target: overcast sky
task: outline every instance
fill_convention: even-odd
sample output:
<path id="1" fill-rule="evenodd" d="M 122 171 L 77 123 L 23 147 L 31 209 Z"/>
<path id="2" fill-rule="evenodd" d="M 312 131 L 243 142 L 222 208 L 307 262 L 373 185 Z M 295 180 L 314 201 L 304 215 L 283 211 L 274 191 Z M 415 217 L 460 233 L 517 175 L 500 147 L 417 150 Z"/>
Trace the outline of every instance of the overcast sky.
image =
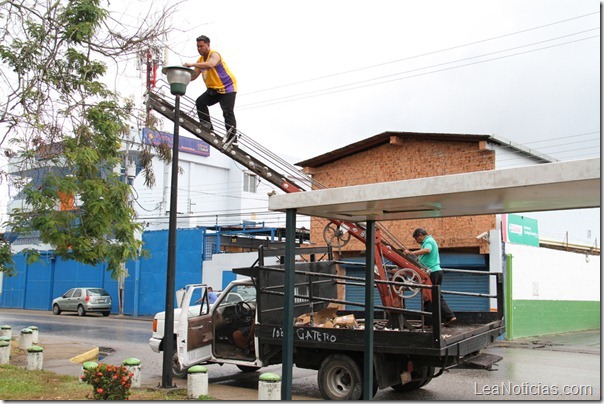
<path id="1" fill-rule="evenodd" d="M 272 0 L 228 0 L 210 1 L 188 0 L 179 5 L 172 24 L 178 28 L 165 42 L 169 49 L 169 64 L 176 65 L 197 59 L 195 38 L 202 34 L 210 36 L 212 49 L 219 51 L 238 79 L 239 90 L 235 109 L 239 130 L 271 150 L 299 161 L 322 154 L 385 131 L 491 134 L 518 142 L 562 160 L 600 156 L 600 2 L 591 0 L 401 0 L 319 0 L 292 1 Z M 143 72 L 128 68 L 113 82 L 121 90 L 141 98 L 143 91 Z M 151 4 L 158 10 L 161 2 L 140 1 L 112 2 L 111 8 L 120 8 L 120 21 L 140 17 Z M 205 88 L 201 79 L 189 84 L 187 95 L 196 98 Z M 222 118 L 217 106 L 210 110 L 213 117 Z M 594 217 L 599 241 L 599 211 Z"/>
<path id="2" fill-rule="evenodd" d="M 198 58 L 194 38 L 202 34 L 210 36 L 212 49 L 219 51 L 237 77 L 239 89 L 236 107 L 238 129 L 273 151 L 294 157 L 298 161 L 319 155 L 385 131 L 491 134 L 517 142 L 561 160 L 600 157 L 600 46 L 600 2 L 568 0 L 435 0 L 421 1 L 379 0 L 372 2 L 353 0 L 262 1 L 228 0 L 201 2 L 190 0 L 180 6 L 174 21 L 181 31 L 173 33 L 166 43 L 170 47 L 168 64 L 177 65 Z M 600 209 L 586 211 L 571 211 L 529 215 L 539 219 L 541 236 L 560 240 L 567 230 L 571 241 L 600 244 Z M 187 88 L 188 95 L 195 98 L 206 88 L 201 81 L 194 81 Z M 221 110 L 217 107 L 211 110 L 214 117 L 221 117 Z"/>
<path id="3" fill-rule="evenodd" d="M 239 129 L 271 149 L 306 159 L 385 131 L 403 131 L 496 134 L 530 146 L 561 159 L 599 156 L 600 103 L 600 3 L 596 1 L 557 0 L 377 1 L 369 3 L 365 1 L 246 1 L 223 0 L 214 2 L 189 1 L 181 4 L 174 24 L 183 29 L 169 37 L 170 65 L 197 59 L 194 37 L 204 34 L 211 38 L 213 49 L 219 51 L 237 77 L 239 87 L 236 108 Z M 204 89 L 202 81 L 194 81 L 187 90 L 190 96 L 197 97 Z M 211 111 L 216 118 L 222 115 L 217 107 Z"/>

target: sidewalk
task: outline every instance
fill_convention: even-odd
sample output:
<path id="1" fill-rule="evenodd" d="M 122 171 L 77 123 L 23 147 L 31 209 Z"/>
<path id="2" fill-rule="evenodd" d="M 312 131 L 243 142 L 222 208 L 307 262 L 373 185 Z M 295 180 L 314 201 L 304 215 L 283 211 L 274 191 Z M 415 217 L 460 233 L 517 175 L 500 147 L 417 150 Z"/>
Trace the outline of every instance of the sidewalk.
<path id="1" fill-rule="evenodd" d="M 96 359 L 99 353 L 98 347 L 76 342 L 67 342 L 63 340 L 41 335 L 39 344 L 44 346 L 44 358 L 43 369 L 59 374 L 80 377 L 83 362 Z M 214 383 L 210 383 L 208 387 L 208 395 L 218 400 L 235 401 L 243 400 L 248 401 L 258 401 L 258 393 L 257 389 L 253 389 L 237 387 Z M 161 377 L 143 379 L 142 388 L 149 388 L 158 389 L 161 384 Z M 187 388 L 187 380 L 175 379 L 172 381 L 180 388 Z M 316 400 L 315 398 L 300 396 L 292 396 L 292 400 L 299 400 L 303 401 Z M 11 363 L 20 366 L 25 366 L 25 362 L 23 364 L 15 363 Z"/>

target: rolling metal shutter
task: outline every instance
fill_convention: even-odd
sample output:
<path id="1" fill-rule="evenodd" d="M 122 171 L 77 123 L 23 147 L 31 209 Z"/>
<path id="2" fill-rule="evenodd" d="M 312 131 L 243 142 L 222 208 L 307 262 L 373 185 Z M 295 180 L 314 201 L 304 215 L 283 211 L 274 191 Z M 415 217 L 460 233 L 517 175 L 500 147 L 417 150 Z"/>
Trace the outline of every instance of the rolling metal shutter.
<path id="1" fill-rule="evenodd" d="M 464 269 L 480 271 L 488 271 L 488 255 L 461 253 L 441 253 L 441 267 L 445 269 L 443 279 L 442 290 L 489 294 L 489 276 L 481 276 L 446 272 L 446 269 Z M 450 307 L 454 311 L 489 311 L 489 299 L 469 296 L 445 295 L 445 299 Z M 357 286 L 346 286 L 346 301 L 364 303 L 364 288 Z M 347 275 L 364 278 L 366 270 L 357 266 L 351 266 L 343 265 Z M 406 299 L 406 307 L 415 310 L 420 309 L 421 302 L 419 294 L 411 299 Z M 374 294 L 374 304 L 381 304 L 381 299 L 376 288 Z M 349 259 L 349 261 L 364 263 L 364 258 Z M 346 305 L 346 309 L 359 310 L 358 306 Z"/>

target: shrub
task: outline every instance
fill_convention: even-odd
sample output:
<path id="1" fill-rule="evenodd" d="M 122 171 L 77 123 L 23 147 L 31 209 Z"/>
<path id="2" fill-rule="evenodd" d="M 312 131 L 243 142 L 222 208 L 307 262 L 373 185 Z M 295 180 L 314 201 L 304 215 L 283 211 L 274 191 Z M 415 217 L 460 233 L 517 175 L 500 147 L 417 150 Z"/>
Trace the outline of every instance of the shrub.
<path id="1" fill-rule="evenodd" d="M 128 372 L 127 367 L 107 364 L 99 364 L 96 368 L 85 370 L 81 378 L 93 387 L 93 397 L 97 400 L 125 400 L 129 397 L 133 374 Z"/>

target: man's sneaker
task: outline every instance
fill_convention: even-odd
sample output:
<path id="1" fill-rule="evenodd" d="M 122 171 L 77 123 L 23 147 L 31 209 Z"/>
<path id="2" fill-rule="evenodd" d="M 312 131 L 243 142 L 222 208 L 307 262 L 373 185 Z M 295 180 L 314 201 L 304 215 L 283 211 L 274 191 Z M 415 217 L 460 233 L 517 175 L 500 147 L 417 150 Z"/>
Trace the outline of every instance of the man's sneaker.
<path id="1" fill-rule="evenodd" d="M 457 322 L 457 318 L 456 317 L 452 317 L 444 323 L 444 326 L 447 327 L 451 327 L 455 323 Z"/>
<path id="2" fill-rule="evenodd" d="M 223 141 L 228 142 L 234 136 L 236 135 L 236 128 L 232 127 L 230 127 L 227 131 L 225 136 L 225 140 Z"/>

